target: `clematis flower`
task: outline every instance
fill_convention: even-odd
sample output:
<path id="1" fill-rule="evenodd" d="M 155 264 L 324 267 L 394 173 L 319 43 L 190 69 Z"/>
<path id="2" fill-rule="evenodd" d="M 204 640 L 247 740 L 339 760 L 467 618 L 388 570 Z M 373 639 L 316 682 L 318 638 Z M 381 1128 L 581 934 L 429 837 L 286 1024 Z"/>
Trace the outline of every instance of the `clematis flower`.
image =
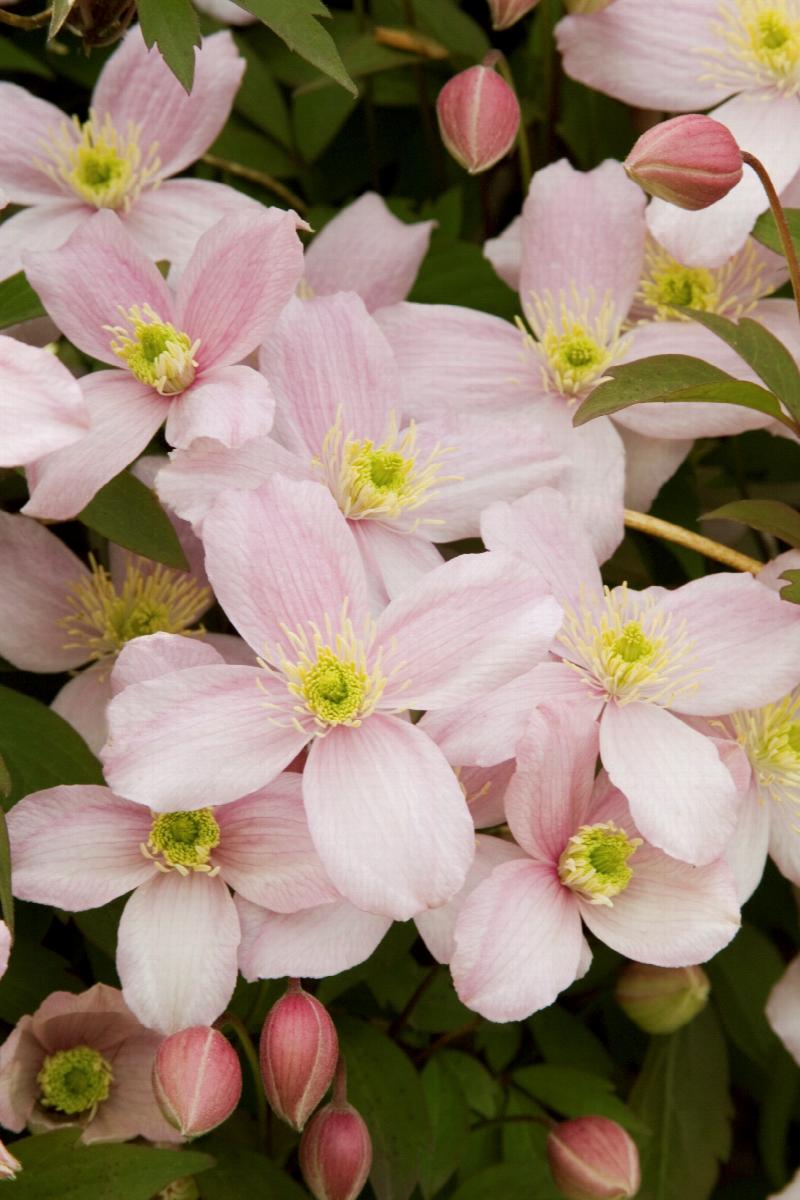
<path id="1" fill-rule="evenodd" d="M 453 706 L 468 692 L 485 692 L 530 667 L 542 657 L 560 621 L 560 611 L 534 572 L 505 555 L 462 556 L 429 572 L 414 589 L 405 590 L 374 622 L 369 612 L 367 583 L 355 541 L 331 495 L 318 485 L 275 477 L 255 492 L 223 494 L 203 524 L 207 571 L 220 604 L 262 661 L 258 668 L 213 666 L 185 670 L 126 688 L 109 705 L 110 738 L 103 754 L 109 784 L 120 794 L 161 811 L 233 800 L 266 784 L 310 742 L 303 778 L 303 794 L 312 840 L 336 889 L 360 908 L 400 919 L 445 902 L 462 884 L 474 851 L 473 825 L 455 774 L 435 744 L 398 711 Z"/>
<path id="2" fill-rule="evenodd" d="M 0 468 L 25 465 L 40 457 L 73 444 L 86 435 L 90 422 L 89 412 L 77 381 L 52 353 L 7 336 L 0 336 Z"/>
<path id="3" fill-rule="evenodd" d="M 500 760 L 512 755 L 530 709 L 552 698 L 583 709 L 600 721 L 600 755 L 613 784 L 626 794 L 637 829 L 649 842 L 675 857 L 700 865 L 719 857 L 734 832 L 743 796 L 715 740 L 692 727 L 689 718 L 719 716 L 776 702 L 796 683 L 800 648 L 800 614 L 750 576 L 718 574 L 695 580 L 671 592 L 655 587 L 636 592 L 626 586 L 604 589 L 587 539 L 576 527 L 563 496 L 546 488 L 511 504 L 496 503 L 483 514 L 482 537 L 490 552 L 517 553 L 545 576 L 565 610 L 564 622 L 551 648 L 554 660 L 481 700 L 448 713 L 426 715 L 421 724 L 452 758 L 487 765 L 492 754 Z"/>
<path id="4" fill-rule="evenodd" d="M 0 1048 L 0 1124 L 17 1133 L 28 1127 L 33 1134 L 70 1125 L 81 1125 L 83 1143 L 121 1141 L 141 1136 L 153 1141 L 175 1142 L 180 1136 L 162 1117 L 153 1094 L 151 1082 L 152 1065 L 161 1037 L 140 1024 L 117 989 L 99 983 L 79 995 L 54 991 L 31 1016 L 24 1016 Z"/>
<path id="5" fill-rule="evenodd" d="M 292 294 L 302 271 L 302 251 L 293 214 L 267 209 L 257 218 L 243 215 L 219 222 L 201 237 L 174 293 L 112 212 L 97 212 L 58 250 L 26 255 L 27 274 L 56 324 L 82 352 L 120 369 L 87 375 L 79 382 L 92 419 L 89 433 L 72 446 L 41 458 L 29 472 L 31 498 L 24 510 L 31 515 L 63 518 L 75 515 L 105 483 L 137 457 L 166 420 L 165 436 L 172 445 L 186 446 L 194 437 L 209 436 L 234 446 L 271 429 L 274 405 L 266 380 L 254 369 L 238 364 L 262 341 Z M 84 269 L 87 261 L 94 265 L 90 276 Z"/>
<path id="6" fill-rule="evenodd" d="M 562 706 L 535 713 L 518 748 L 517 769 L 506 794 L 507 824 L 526 856 L 498 866 L 464 901 L 456 922 L 451 970 L 456 989 L 463 1002 L 492 1021 L 518 1020 L 552 1003 L 560 992 L 586 971 L 591 955 L 582 933 L 582 924 L 613 949 L 637 961 L 676 967 L 706 960 L 728 944 L 738 930 L 739 916 L 732 874 L 722 860 L 696 868 L 670 858 L 642 840 L 623 795 L 613 787 L 603 771 L 595 780 L 598 728 L 581 713 Z"/>
<path id="7" fill-rule="evenodd" d="M 740 146 L 762 159 L 779 193 L 800 169 L 800 147 L 794 133 L 800 114 L 800 5 L 797 0 L 625 0 L 618 0 L 602 12 L 564 18 L 555 29 L 567 74 L 585 84 L 641 108 L 674 111 L 701 111 L 718 104 L 711 115 L 729 129 Z M 742 181 L 723 200 L 700 212 L 684 212 L 663 201 L 655 200 L 648 210 L 648 226 L 655 237 L 668 251 L 693 266 L 719 266 L 743 245 L 758 214 L 767 208 L 767 198 L 753 171 L 747 170 Z"/>
<path id="8" fill-rule="evenodd" d="M 188 95 L 167 67 L 157 47 L 148 51 L 136 25 L 103 67 L 91 100 L 88 120 L 69 119 L 60 109 L 11 83 L 0 83 L 0 184 L 11 203 L 31 206 L 0 224 L 0 279 L 21 269 L 23 252 L 57 248 L 99 209 L 113 210 L 148 257 L 182 265 L 189 257 L 200 234 L 224 216 L 260 212 L 260 205 L 230 187 L 197 179 L 169 180 L 203 155 L 227 121 L 245 64 L 228 32 L 208 36 L 195 54 L 195 79 Z"/>
<path id="9" fill-rule="evenodd" d="M 437 415 L 435 409 L 420 423 L 403 421 L 401 378 L 390 348 L 358 296 L 342 294 L 312 300 L 290 302 L 260 355 L 260 364 L 276 398 L 274 433 L 231 450 L 205 438 L 174 454 L 171 463 L 160 472 L 156 486 L 167 504 L 201 531 L 203 518 L 223 490 L 253 490 L 276 473 L 298 479 L 316 480 L 330 491 L 356 539 L 378 608 L 442 561 L 433 543 L 478 535 L 480 510 L 497 497 L 514 498 L 543 483 L 555 483 L 565 466 L 532 411 L 511 420 L 487 415 Z"/>

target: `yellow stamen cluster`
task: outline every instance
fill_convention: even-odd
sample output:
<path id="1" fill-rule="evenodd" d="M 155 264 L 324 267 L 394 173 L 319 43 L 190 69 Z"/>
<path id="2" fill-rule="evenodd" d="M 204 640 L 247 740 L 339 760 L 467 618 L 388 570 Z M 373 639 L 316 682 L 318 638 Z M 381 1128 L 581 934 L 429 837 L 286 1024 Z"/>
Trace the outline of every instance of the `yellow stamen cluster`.
<path id="1" fill-rule="evenodd" d="M 179 394 L 192 384 L 198 364 L 196 354 L 200 344 L 199 339 L 193 342 L 187 333 L 177 330 L 170 322 L 163 322 L 149 304 L 119 310 L 128 325 L 102 327 L 112 335 L 111 348 L 122 360 L 135 377 L 161 394 L 167 396 Z"/>
<path id="2" fill-rule="evenodd" d="M 85 202 L 95 207 L 126 211 L 144 187 L 157 187 L 160 164 L 155 143 L 150 146 L 143 160 L 139 144 L 140 128 L 130 122 L 125 136 L 119 135 L 107 113 L 101 123 L 93 111 L 88 121 L 81 123 L 76 116 L 70 122 L 64 121 L 42 145 L 45 158 L 34 160 L 35 165 L 57 183 L 65 184 Z"/>
<path id="3" fill-rule="evenodd" d="M 37 1083 L 40 1089 L 39 1103 L 46 1108 L 51 1108 L 66 1115 L 93 1114 L 99 1104 L 107 1099 L 113 1078 L 111 1066 L 98 1051 L 86 1045 L 57 1051 L 46 1058 L 37 1076 Z"/>
<path id="4" fill-rule="evenodd" d="M 196 810 L 154 814 L 148 842 L 140 847 L 146 857 L 153 859 L 157 868 L 165 873 L 174 868 L 181 875 L 186 876 L 192 871 L 207 873 L 212 877 L 219 872 L 219 867 L 212 867 L 209 862 L 211 851 L 220 844 L 220 828 L 210 807 Z"/>
<path id="5" fill-rule="evenodd" d="M 623 585 L 618 590 L 604 589 L 602 603 L 581 603 L 576 609 L 566 606 L 563 626 L 558 638 L 562 645 L 565 661 L 585 679 L 593 692 L 614 698 L 619 705 L 648 700 L 668 707 L 679 695 L 696 688 L 696 673 L 690 670 L 693 645 L 688 639 L 684 627 L 674 625 L 671 614 L 662 613 L 653 597 L 641 601 Z"/>
<path id="6" fill-rule="evenodd" d="M 541 360 L 543 383 L 548 389 L 570 397 L 583 394 L 602 377 L 609 366 L 619 358 L 628 343 L 620 337 L 620 324 L 615 316 L 612 298 L 608 294 L 598 307 L 592 294 L 582 298 L 574 288 L 570 294 L 560 293 L 557 299 L 547 292 L 542 296 L 531 296 L 530 303 L 525 306 L 525 315 L 534 336 L 527 333 L 524 324 L 517 320 L 525 338 L 525 345 Z"/>
<path id="7" fill-rule="evenodd" d="M 612 899 L 627 888 L 633 876 L 633 869 L 627 865 L 628 860 L 642 843 L 641 838 L 629 838 L 626 832 L 610 821 L 591 825 L 584 825 L 569 840 L 559 859 L 558 873 L 562 883 L 595 905 L 612 906 Z"/>
<path id="8" fill-rule="evenodd" d="M 339 411 L 335 424 L 327 433 L 319 457 L 312 460 L 312 464 L 321 474 L 344 515 L 350 520 L 365 519 L 393 520 L 410 510 L 418 509 L 436 494 L 432 489 L 460 477 L 442 475 L 442 458 L 453 450 L 436 445 L 422 462 L 418 456 L 416 427 L 413 421 L 401 433 L 395 414 L 390 414 L 388 433 L 380 444 L 358 439 L 348 432 L 345 436 Z M 429 519 L 415 521 L 414 528 L 421 523 L 431 524 Z"/>
<path id="9" fill-rule="evenodd" d="M 750 238 L 740 251 L 721 267 L 710 269 L 684 266 L 652 239 L 647 240 L 644 269 L 634 306 L 634 316 L 654 320 L 691 320 L 676 309 L 676 305 L 727 316 L 735 321 L 751 312 L 757 303 L 774 289 L 767 275 L 766 264 Z"/>
<path id="10" fill-rule="evenodd" d="M 202 635 L 202 628 L 191 631 L 186 630 L 210 604 L 211 596 L 209 588 L 201 586 L 189 575 L 155 563 L 146 574 L 142 569 L 145 560 L 133 560 L 128 563 L 124 580 L 118 591 L 108 572 L 90 556 L 91 573 L 74 584 L 66 598 L 70 612 L 58 622 L 69 638 L 64 649 L 85 648 L 92 659 L 100 659 L 116 654 L 129 641 L 137 637 L 159 632 Z"/>
<path id="11" fill-rule="evenodd" d="M 704 48 L 697 50 L 710 68 L 707 77 L 726 89 L 753 90 L 769 88 L 790 96 L 800 91 L 800 3 L 796 0 L 721 0 L 715 29 L 724 44 L 724 50 Z"/>
<path id="12" fill-rule="evenodd" d="M 797 827 L 800 832 L 800 688 L 778 702 L 760 709 L 734 713 L 731 719 L 739 742 L 747 754 L 754 772 L 760 795 L 777 803 L 787 802 L 796 807 L 798 822 Z"/>

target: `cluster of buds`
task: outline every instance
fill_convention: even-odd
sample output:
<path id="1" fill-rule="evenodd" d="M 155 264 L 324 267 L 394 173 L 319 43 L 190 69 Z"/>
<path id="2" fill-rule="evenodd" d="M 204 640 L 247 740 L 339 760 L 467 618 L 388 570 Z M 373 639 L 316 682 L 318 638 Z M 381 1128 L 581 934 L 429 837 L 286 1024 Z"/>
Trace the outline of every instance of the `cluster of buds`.
<path id="1" fill-rule="evenodd" d="M 680 968 L 667 968 L 637 963 L 629 963 L 620 974 L 615 991 L 615 998 L 627 1016 L 646 1032 L 652 1034 L 670 1034 L 690 1022 L 706 1005 L 710 989 L 709 978 L 699 965 Z"/>
<path id="2" fill-rule="evenodd" d="M 566 1200 L 627 1200 L 637 1194 L 641 1181 L 639 1158 L 635 1143 L 623 1128 L 614 1121 L 601 1116 L 589 1116 L 566 1121 L 555 1127 L 548 1135 L 547 1148 L 548 1161 L 555 1184 Z"/>
<path id="3" fill-rule="evenodd" d="M 333 1099 L 315 1114 L 302 1134 L 299 1155 L 301 1170 L 306 1184 L 316 1200 L 355 1200 L 362 1190 L 369 1175 L 372 1159 L 371 1139 L 365 1122 L 356 1109 L 347 1101 L 345 1068 L 341 1059 L 335 1077 Z"/>
<path id="4" fill-rule="evenodd" d="M 437 99 L 437 113 L 442 140 L 450 154 L 471 174 L 483 172 L 493 166 L 510 151 L 519 129 L 521 117 L 519 105 L 514 91 L 493 68 L 500 56 L 493 52 L 486 57 L 483 64 L 468 68 L 451 78 L 441 90 Z"/>

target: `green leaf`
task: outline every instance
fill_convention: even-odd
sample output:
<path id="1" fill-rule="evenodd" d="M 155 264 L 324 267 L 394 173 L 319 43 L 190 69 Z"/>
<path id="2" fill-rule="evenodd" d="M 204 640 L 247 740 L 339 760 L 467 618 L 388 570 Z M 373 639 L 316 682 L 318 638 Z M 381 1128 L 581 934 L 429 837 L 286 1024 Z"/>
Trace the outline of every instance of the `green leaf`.
<path id="1" fill-rule="evenodd" d="M 606 1079 L 572 1067 L 543 1064 L 517 1069 L 512 1076 L 515 1084 L 535 1099 L 561 1115 L 568 1117 L 599 1115 L 613 1119 L 633 1133 L 641 1133 L 647 1128 L 628 1107 L 613 1093 L 613 1083 Z"/>
<path id="2" fill-rule="evenodd" d="M 642 1147 L 642 1185 L 637 1200 L 707 1200 L 716 1180 L 720 1162 L 727 1158 L 731 1145 L 730 1119 L 731 1107 L 728 1091 L 728 1070 L 726 1046 L 713 1011 L 709 1007 L 694 1020 L 672 1035 L 652 1038 L 640 1073 L 630 1097 L 630 1105 L 650 1128 L 653 1134 Z"/>
<path id="3" fill-rule="evenodd" d="M 711 364 L 690 356 L 680 355 L 658 355 L 608 369 L 609 380 L 596 388 L 575 413 L 572 424 L 580 426 L 597 417 L 610 414 L 642 402 L 710 402 L 735 404 L 762 412 L 792 428 L 794 424 L 785 416 L 774 394 L 754 384 L 735 379 Z"/>
<path id="4" fill-rule="evenodd" d="M 742 500 L 731 502 L 703 515 L 701 519 L 724 519 L 738 522 L 760 531 L 774 535 L 793 547 L 800 547 L 800 513 L 782 502 L 770 500 Z"/>
<path id="5" fill-rule="evenodd" d="M 236 0 L 239 6 L 257 17 L 285 42 L 289 49 L 297 54 L 338 83 L 353 95 L 357 95 L 357 88 L 345 69 L 333 38 L 318 22 L 317 17 L 329 17 L 330 13 L 321 0 Z"/>
<path id="6" fill-rule="evenodd" d="M 173 525 L 153 492 L 128 471 L 123 471 L 107 483 L 78 515 L 78 520 L 115 543 L 141 556 L 180 570 L 188 570 L 188 564 Z"/>
<path id="7" fill-rule="evenodd" d="M 201 45 L 201 34 L 197 15 L 189 0 L 139 0 L 137 8 L 141 31 L 146 45 L 149 49 L 156 43 L 165 61 L 188 94 L 192 90 L 195 65 L 195 47 Z"/>
<path id="8" fill-rule="evenodd" d="M 543 1057 L 547 1063 L 573 1067 L 591 1071 L 594 1076 L 610 1078 L 614 1072 L 614 1061 L 599 1039 L 589 1030 L 584 1022 L 560 1006 L 554 1004 L 532 1015 L 530 1025 Z"/>
<path id="9" fill-rule="evenodd" d="M 32 74 L 48 79 L 53 79 L 53 72 L 37 58 L 22 49 L 9 39 L 5 37 L 0 37 L 0 72 L 3 76 L 16 72 Z"/>
<path id="10" fill-rule="evenodd" d="M 22 1016 L 33 1013 L 48 995 L 55 991 L 79 992 L 85 989 L 85 982 L 72 972 L 69 964 L 65 958 L 26 936 L 18 929 L 14 942 L 8 968 L 0 984 L 0 1019 L 11 1024 L 16 1023 Z"/>
<path id="11" fill-rule="evenodd" d="M 294 134 L 298 149 L 306 163 L 314 163 L 331 143 L 353 110 L 356 102 L 352 96 L 345 92 L 328 89 L 301 93 L 294 96 L 292 108 Z"/>
<path id="12" fill-rule="evenodd" d="M 800 419 L 800 372 L 791 353 L 784 344 L 762 325 L 752 319 L 744 318 L 737 324 L 719 315 L 682 308 L 682 312 L 714 333 L 729 345 L 755 372 L 795 418 Z"/>
<path id="13" fill-rule="evenodd" d="M 7 827 L 4 811 L 0 807 L 0 909 L 4 921 L 13 937 L 14 927 L 14 905 L 11 884 L 11 863 L 10 848 Z M 10 794 L 10 777 L 9 779 L 9 788 L 2 794 L 6 796 Z"/>
<path id="14" fill-rule="evenodd" d="M 4 802 L 6 808 L 29 793 L 60 784 L 103 784 L 102 770 L 98 761 L 77 732 L 50 708 L 33 698 L 0 685 L 0 751 L 13 783 L 10 794 Z"/>
<path id="15" fill-rule="evenodd" d="M 767 211 L 759 217 L 752 231 L 752 236 L 777 254 L 783 255 L 783 247 L 774 218 L 771 212 Z M 800 209 L 787 207 L 784 211 L 796 254 L 800 254 Z"/>
<path id="16" fill-rule="evenodd" d="M 780 594 L 782 599 L 786 601 L 800 604 L 800 570 L 794 570 L 784 571 L 779 578 L 787 580 L 787 584 L 781 590 Z"/>
<path id="17" fill-rule="evenodd" d="M 765 1018 L 765 1007 L 771 988 L 784 971 L 785 963 L 773 944 L 754 926 L 744 925 L 730 945 L 704 967 L 711 979 L 713 1000 L 726 1032 L 733 1042 L 756 1064 L 764 1068 L 780 1043 Z"/>
<path id="18" fill-rule="evenodd" d="M 262 1197 L 266 1200 L 308 1200 L 306 1191 L 268 1158 L 247 1148 L 224 1142 L 221 1137 L 210 1139 L 202 1145 L 216 1158 L 216 1166 L 204 1174 L 197 1181 L 203 1200 L 242 1200 L 249 1197 Z"/>
<path id="19" fill-rule="evenodd" d="M 82 1200 L 90 1196 L 94 1200 L 150 1200 L 155 1193 L 177 1179 L 202 1172 L 213 1166 L 214 1160 L 206 1154 L 183 1150 L 160 1150 L 144 1146 L 120 1145 L 76 1145 L 80 1129 L 70 1128 L 22 1139 L 14 1143 L 13 1152 L 23 1166 L 23 1171 L 15 1181 L 15 1200 Z"/>
<path id="20" fill-rule="evenodd" d="M 21 322 L 45 315 L 45 310 L 35 292 L 28 282 L 24 273 L 21 271 L 0 282 L 0 330 Z"/>
<path id="21" fill-rule="evenodd" d="M 434 231 L 429 250 L 408 299 L 413 302 L 429 304 L 451 303 L 456 295 L 459 305 L 513 320 L 520 308 L 518 297 L 496 274 L 479 247 L 467 242 L 450 238 L 438 231 Z"/>
<path id="22" fill-rule="evenodd" d="M 492 1166 L 480 1171 L 465 1182 L 452 1194 L 451 1200 L 498 1200 L 498 1196 L 505 1200 L 557 1200 L 560 1194 L 551 1182 L 549 1190 L 535 1186 L 530 1167 L 525 1164 L 502 1163 Z"/>
<path id="23" fill-rule="evenodd" d="M 249 42 L 243 37 L 234 37 L 235 45 L 246 61 L 247 66 L 234 103 L 235 109 L 289 151 L 293 149 L 288 109 L 282 92 L 264 60 L 258 56 Z"/>
<path id="24" fill-rule="evenodd" d="M 77 0 L 53 0 L 50 20 L 47 37 L 48 42 L 52 40 L 58 34 L 76 1 Z"/>
<path id="25" fill-rule="evenodd" d="M 420 1177 L 421 1156 L 432 1135 L 421 1080 L 406 1056 L 391 1040 L 371 1025 L 349 1019 L 338 1027 L 340 1047 L 347 1065 L 349 1097 L 368 1125 L 373 1145 L 373 1162 L 370 1180 L 377 1200 L 409 1200 Z"/>
<path id="26" fill-rule="evenodd" d="M 471 1109 L 486 1119 L 491 1119 L 497 1114 L 502 1100 L 502 1090 L 483 1064 L 471 1055 L 463 1051 L 447 1049 L 438 1055 L 439 1060 L 458 1080 Z"/>
<path id="27" fill-rule="evenodd" d="M 422 1080 L 431 1126 L 431 1140 L 423 1147 L 421 1163 L 421 1189 L 425 1200 L 435 1196 L 457 1170 L 469 1136 L 469 1109 L 462 1090 L 456 1078 L 440 1060 L 439 1056 L 433 1056 L 422 1071 Z"/>

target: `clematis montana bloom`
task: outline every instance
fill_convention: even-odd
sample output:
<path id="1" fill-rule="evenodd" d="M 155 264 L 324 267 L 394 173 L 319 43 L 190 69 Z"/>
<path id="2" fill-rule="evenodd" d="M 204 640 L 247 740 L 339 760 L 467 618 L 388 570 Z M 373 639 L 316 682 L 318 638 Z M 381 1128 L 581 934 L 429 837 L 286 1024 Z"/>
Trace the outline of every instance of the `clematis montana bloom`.
<path id="1" fill-rule="evenodd" d="M 0 279 L 20 269 L 23 251 L 57 248 L 99 209 L 114 210 L 148 258 L 184 264 L 200 234 L 224 216 L 240 212 L 258 213 L 259 205 L 241 193 L 223 185 L 198 179 L 167 179 L 194 163 L 209 148 L 228 118 L 245 64 L 228 32 L 209 36 L 195 53 L 195 76 L 191 94 L 184 91 L 155 47 L 148 51 L 136 25 L 104 66 L 89 105 L 89 120 L 69 119 L 60 109 L 11 83 L 0 83 L 0 183 L 11 203 L 31 206 L 0 224 Z"/>
<path id="2" fill-rule="evenodd" d="M 162 811 L 227 802 L 265 785 L 310 742 L 302 781 L 312 840 L 336 889 L 360 908 L 400 919 L 445 902 L 462 884 L 474 851 L 473 825 L 456 776 L 437 746 L 412 723 L 397 716 L 398 710 L 446 707 L 509 679 L 541 659 L 560 621 L 560 610 L 534 571 L 506 555 L 463 556 L 434 569 L 387 606 L 376 622 L 370 617 L 366 579 L 356 544 L 332 496 L 318 485 L 275 477 L 255 492 L 224 494 L 203 522 L 206 565 L 217 598 L 236 627 L 261 658 L 260 668 L 209 666 L 180 671 L 124 689 L 109 705 L 109 741 L 103 754 L 109 783 L 118 793 Z"/>
<path id="3" fill-rule="evenodd" d="M 498 866 L 466 899 L 456 921 L 451 972 L 461 1001 L 493 1021 L 517 1020 L 549 1004 L 587 968 L 590 953 L 582 933 L 582 923 L 611 948 L 637 961 L 672 967 L 693 964 L 713 956 L 734 937 L 740 922 L 732 873 L 722 859 L 697 868 L 674 860 L 642 841 L 624 797 L 602 773 L 594 780 L 599 730 L 583 713 L 562 706 L 535 713 L 518 748 L 517 769 L 506 794 L 506 817 L 512 833 L 527 856 Z"/>
<path id="4" fill-rule="evenodd" d="M 78 443 L 42 458 L 28 473 L 32 496 L 24 510 L 31 515 L 65 519 L 81 510 L 99 488 L 139 455 L 164 421 L 167 441 L 180 447 L 203 435 L 232 446 L 271 429 L 274 403 L 265 378 L 248 366 L 237 365 L 263 340 L 294 291 L 302 272 L 302 251 L 293 214 L 267 208 L 258 216 L 237 216 L 217 223 L 200 238 L 174 292 L 111 211 L 97 212 L 59 250 L 26 254 L 25 270 L 57 327 L 82 351 L 117 369 L 86 375 L 79 381 L 91 416 L 91 429 Z"/>
<path id="5" fill-rule="evenodd" d="M 89 411 L 78 383 L 63 364 L 50 352 L 6 336 L 0 336 L 0 469 L 25 465 L 44 455 L 75 443 L 88 432 L 90 421 Z"/>

